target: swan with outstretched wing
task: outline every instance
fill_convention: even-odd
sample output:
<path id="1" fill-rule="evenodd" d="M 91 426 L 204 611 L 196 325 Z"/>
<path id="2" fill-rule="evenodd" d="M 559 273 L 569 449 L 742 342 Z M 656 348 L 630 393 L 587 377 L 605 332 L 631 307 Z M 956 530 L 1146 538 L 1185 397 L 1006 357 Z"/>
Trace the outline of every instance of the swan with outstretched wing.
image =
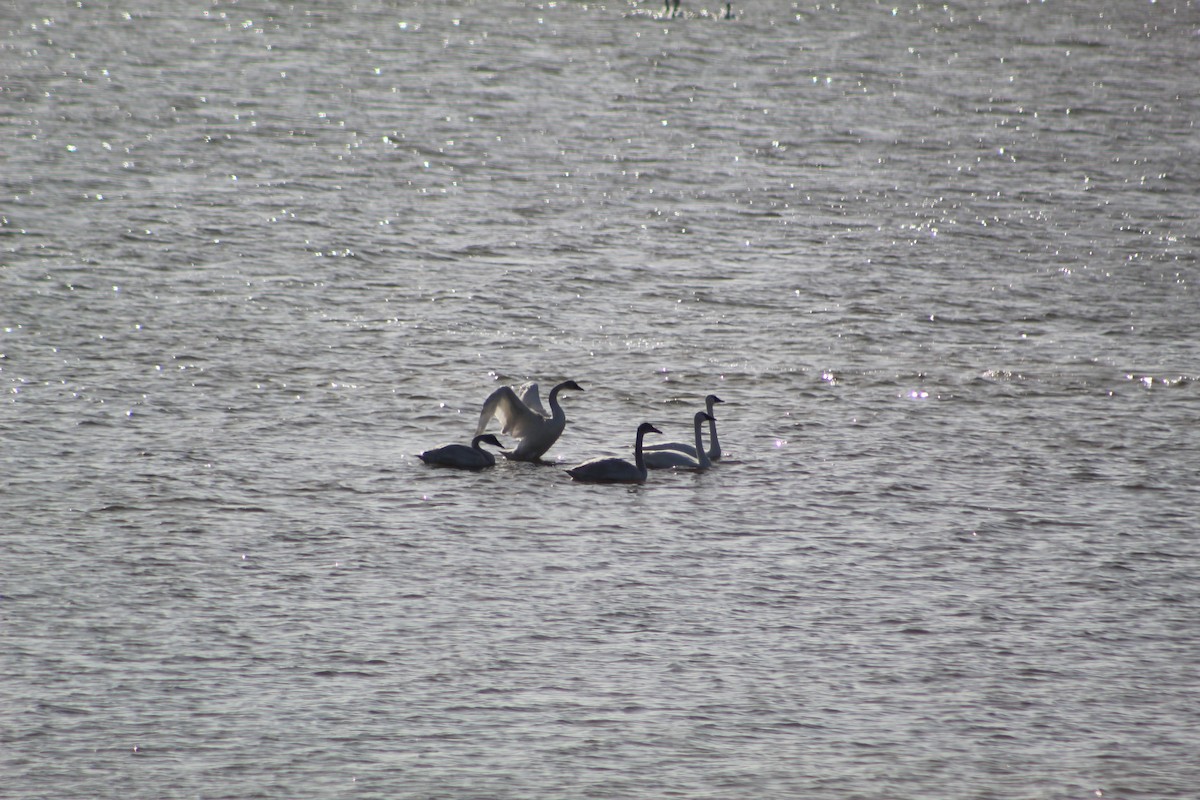
<path id="1" fill-rule="evenodd" d="M 557 397 L 562 390 L 584 391 L 575 381 L 568 380 L 553 387 L 548 398 L 549 414 L 541 404 L 537 383 L 526 383 L 515 389 L 509 386 L 501 387 L 493 392 L 484 403 L 477 427 L 476 434 L 483 433 L 493 418 L 501 423 L 501 432 L 520 441 L 512 451 L 504 451 L 505 458 L 518 461 L 537 461 L 558 439 L 566 426 L 566 416 Z"/>

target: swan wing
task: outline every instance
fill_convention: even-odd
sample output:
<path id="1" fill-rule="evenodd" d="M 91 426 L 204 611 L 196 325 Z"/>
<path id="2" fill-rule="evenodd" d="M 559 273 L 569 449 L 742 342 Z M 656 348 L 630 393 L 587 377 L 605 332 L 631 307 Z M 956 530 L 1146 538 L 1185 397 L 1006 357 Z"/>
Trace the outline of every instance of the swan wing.
<path id="1" fill-rule="evenodd" d="M 643 445 L 643 452 L 648 453 L 654 451 L 676 451 L 694 458 L 696 454 L 695 445 L 679 442 L 670 442 L 666 443 L 658 443 L 651 445 Z"/>
<path id="2" fill-rule="evenodd" d="M 700 465 L 697 459 L 679 450 L 659 450 L 646 452 L 644 448 L 643 455 L 644 463 L 648 469 L 667 469 L 671 468 L 698 469 Z"/>
<path id="3" fill-rule="evenodd" d="M 544 425 L 545 418 L 527 406 L 511 387 L 500 387 L 487 398 L 482 409 L 475 434 L 482 433 L 493 418 L 498 419 L 504 434 L 517 438 L 524 438 L 537 431 Z"/>
<path id="4" fill-rule="evenodd" d="M 519 399 L 524 403 L 526 407 L 543 417 L 547 417 L 551 416 L 549 412 L 544 407 L 540 399 L 539 385 L 535 382 L 528 382 L 517 387 L 516 392 Z"/>

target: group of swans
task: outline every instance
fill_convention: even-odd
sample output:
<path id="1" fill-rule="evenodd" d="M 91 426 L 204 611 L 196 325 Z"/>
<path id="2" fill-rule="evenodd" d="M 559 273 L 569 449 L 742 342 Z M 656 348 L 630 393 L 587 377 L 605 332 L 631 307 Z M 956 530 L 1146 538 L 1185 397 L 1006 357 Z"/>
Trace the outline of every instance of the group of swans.
<path id="1" fill-rule="evenodd" d="M 642 483 L 647 479 L 649 470 L 660 469 L 675 469 L 701 471 L 709 469 L 714 462 L 722 458 L 713 411 L 714 404 L 724 402 L 714 394 L 706 398 L 707 411 L 697 412 L 694 417 L 694 444 L 672 442 L 644 445 L 644 436 L 649 433 L 662 434 L 659 429 L 647 422 L 640 425 L 636 434 L 633 463 L 617 458 L 599 458 L 590 460 L 568 470 L 568 474 L 576 481 L 600 483 Z M 708 451 L 704 450 L 702 429 L 705 422 L 709 422 L 711 445 Z"/>
<path id="2" fill-rule="evenodd" d="M 734 20 L 737 15 L 733 12 L 731 2 L 726 2 L 723 10 L 710 12 L 706 8 L 694 13 L 681 10 L 681 0 L 664 0 L 662 13 L 644 12 L 653 17 L 663 19 L 669 19 L 689 17 L 703 17 L 721 20 Z"/>
<path id="3" fill-rule="evenodd" d="M 564 390 L 584 391 L 575 381 L 569 380 L 553 386 L 548 399 L 550 412 L 541 404 L 538 383 L 526 383 L 516 388 L 505 386 L 496 390 L 485 400 L 471 445 L 451 444 L 421 453 L 418 457 L 427 464 L 465 469 L 482 469 L 495 465 L 495 455 L 481 448 L 484 443 L 500 448 L 504 446 L 492 435 L 483 433 L 492 419 L 497 419 L 501 426 L 501 432 L 519 440 L 515 449 L 500 452 L 510 460 L 536 462 L 557 441 L 566 426 L 566 416 L 557 395 Z"/>
<path id="4" fill-rule="evenodd" d="M 647 422 L 640 425 L 636 434 L 633 463 L 617 458 L 599 458 L 590 460 L 568 470 L 568 474 L 576 481 L 602 483 L 642 483 L 647 479 L 649 470 L 660 469 L 675 469 L 701 471 L 709 469 L 713 463 L 721 458 L 721 453 L 713 410 L 715 404 L 724 402 L 714 394 L 706 397 L 706 411 L 697 412 L 694 417 L 694 444 L 672 442 L 644 445 L 643 440 L 647 433 L 662 434 L 659 429 Z M 711 445 L 708 451 L 704 450 L 702 429 L 705 422 L 709 422 Z"/>
<path id="5" fill-rule="evenodd" d="M 503 433 L 519 440 L 515 449 L 500 451 L 509 460 L 535 462 L 552 447 L 566 427 L 566 417 L 558 397 L 562 390 L 584 391 L 575 381 L 568 380 L 553 387 L 548 398 L 550 412 L 541 405 L 537 383 L 526 383 L 516 388 L 505 386 L 496 390 L 485 400 L 471 445 L 451 444 L 421 453 L 419 457 L 426 464 L 476 470 L 494 466 L 496 455 L 483 449 L 483 443 L 498 448 L 503 446 L 495 436 L 484 432 L 490 422 L 497 418 Z M 694 421 L 694 444 L 671 442 L 644 446 L 643 441 L 647 433 L 661 434 L 660 430 L 648 422 L 642 423 L 636 431 L 633 463 L 617 458 L 595 458 L 567 470 L 572 479 L 582 482 L 607 483 L 640 483 L 645 481 L 650 469 L 706 470 L 722 457 L 713 407 L 723 401 L 715 395 L 707 395 L 705 411 L 695 413 Z M 702 429 L 705 422 L 709 422 L 710 448 L 704 450 Z"/>
<path id="6" fill-rule="evenodd" d="M 707 469 L 712 463 L 721 459 L 722 453 L 717 432 L 714 405 L 725 402 L 714 394 L 710 394 L 705 398 L 706 412 L 697 412 L 694 418 L 695 444 L 672 442 L 654 444 L 644 448 L 653 453 L 664 453 L 673 458 L 676 452 L 690 460 L 686 462 L 675 461 L 668 464 L 665 456 L 662 462 L 653 458 L 649 464 L 650 468 L 682 467 L 696 469 Z M 710 446 L 707 452 L 703 450 L 701 429 L 704 421 L 709 421 Z"/>

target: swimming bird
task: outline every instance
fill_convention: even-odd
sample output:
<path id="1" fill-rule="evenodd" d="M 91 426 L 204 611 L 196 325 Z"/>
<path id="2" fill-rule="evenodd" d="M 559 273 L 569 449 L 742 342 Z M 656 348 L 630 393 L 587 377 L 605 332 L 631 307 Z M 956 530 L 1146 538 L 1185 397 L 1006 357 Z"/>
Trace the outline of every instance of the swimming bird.
<path id="1" fill-rule="evenodd" d="M 565 389 L 579 391 L 584 391 L 576 382 L 569 380 L 552 387 L 549 397 L 550 414 L 546 412 L 540 401 L 537 383 L 525 383 L 516 390 L 507 386 L 495 390 L 484 403 L 477 427 L 476 434 L 482 433 L 493 417 L 500 420 L 503 433 L 520 440 L 516 448 L 503 453 L 509 460 L 524 461 L 536 461 L 556 442 L 566 426 L 566 417 L 558 399 L 559 392 Z"/>
<path id="2" fill-rule="evenodd" d="M 703 422 L 713 420 L 708 413 L 702 411 L 696 413 L 694 418 L 695 452 L 698 456 L 689 454 L 677 449 L 666 449 L 652 450 L 644 454 L 645 465 L 650 469 L 658 469 L 677 468 L 695 470 L 706 470 L 712 465 L 709 455 L 703 450 L 702 431 Z"/>
<path id="3" fill-rule="evenodd" d="M 488 444 L 498 448 L 502 447 L 501 443 L 492 433 L 474 436 L 470 446 L 459 444 L 451 444 L 423 452 L 418 456 L 424 463 L 435 466 L 443 466 L 463 469 L 478 470 L 495 466 L 495 455 L 482 449 L 482 444 Z"/>
<path id="4" fill-rule="evenodd" d="M 643 483 L 648 475 L 643 455 L 643 436 L 648 433 L 662 433 L 649 422 L 643 422 L 637 430 L 635 445 L 635 463 L 631 464 L 627 461 L 617 458 L 599 458 L 590 460 L 567 470 L 572 479 L 582 482 L 607 483 Z"/>
<path id="5" fill-rule="evenodd" d="M 710 445 L 708 452 L 709 459 L 715 462 L 721 459 L 722 453 L 717 433 L 716 421 L 714 411 L 714 405 L 725 402 L 714 394 L 706 396 L 706 408 L 709 418 Z M 668 442 L 647 446 L 646 451 L 675 450 L 680 451 L 697 459 L 697 452 L 694 445 L 680 442 Z"/>

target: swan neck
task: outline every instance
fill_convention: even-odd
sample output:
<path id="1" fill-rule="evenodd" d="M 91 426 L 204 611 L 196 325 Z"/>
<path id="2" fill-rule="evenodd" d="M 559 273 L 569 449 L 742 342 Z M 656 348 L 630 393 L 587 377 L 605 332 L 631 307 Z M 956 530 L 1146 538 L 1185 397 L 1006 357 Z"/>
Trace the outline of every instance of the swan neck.
<path id="1" fill-rule="evenodd" d="M 562 408 L 558 399 L 558 395 L 562 385 L 554 386 L 549 395 L 548 401 L 553 419 L 558 420 L 565 419 L 565 413 Z"/>
<path id="2" fill-rule="evenodd" d="M 704 419 L 697 419 L 695 422 L 695 445 L 697 461 L 701 467 L 707 467 L 709 464 L 709 459 L 704 449 L 703 444 L 702 430 Z"/>
<path id="3" fill-rule="evenodd" d="M 635 443 L 635 465 L 640 473 L 645 474 L 647 471 L 644 458 L 643 449 L 643 443 L 644 433 L 640 429 L 637 433 Z"/>
<path id="4" fill-rule="evenodd" d="M 712 457 L 720 457 L 721 451 L 717 434 L 716 418 L 711 418 L 709 421 L 709 427 L 711 446 L 711 453 Z"/>

